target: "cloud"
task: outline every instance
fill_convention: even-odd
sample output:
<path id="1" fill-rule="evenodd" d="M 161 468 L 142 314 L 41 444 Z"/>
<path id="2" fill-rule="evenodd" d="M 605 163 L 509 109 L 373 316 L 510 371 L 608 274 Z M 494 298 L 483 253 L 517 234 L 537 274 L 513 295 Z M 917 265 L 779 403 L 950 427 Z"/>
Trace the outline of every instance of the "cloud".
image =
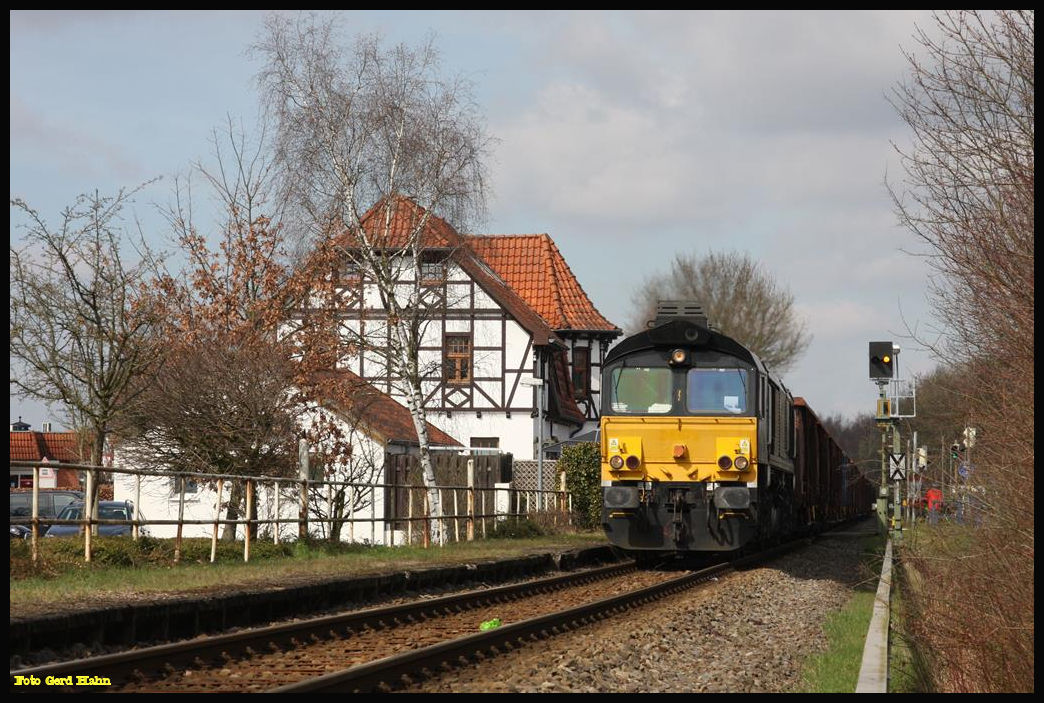
<path id="1" fill-rule="evenodd" d="M 12 92 L 10 107 L 11 153 L 12 164 L 16 161 L 27 164 L 40 160 L 50 161 L 50 167 L 59 170 L 67 176 L 79 174 L 86 183 L 101 175 L 119 180 L 132 181 L 145 177 L 144 165 L 122 144 L 99 137 L 98 133 L 82 129 L 68 120 L 35 110 Z"/>

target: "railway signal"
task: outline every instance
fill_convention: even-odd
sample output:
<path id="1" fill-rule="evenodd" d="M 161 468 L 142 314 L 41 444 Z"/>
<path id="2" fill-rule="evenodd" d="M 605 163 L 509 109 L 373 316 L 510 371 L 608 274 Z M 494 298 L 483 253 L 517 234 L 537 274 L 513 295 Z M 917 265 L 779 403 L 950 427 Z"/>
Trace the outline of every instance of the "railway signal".
<path id="1" fill-rule="evenodd" d="M 891 379 L 894 375 L 894 366 L 895 352 L 891 341 L 869 342 L 869 377 L 873 379 Z"/>

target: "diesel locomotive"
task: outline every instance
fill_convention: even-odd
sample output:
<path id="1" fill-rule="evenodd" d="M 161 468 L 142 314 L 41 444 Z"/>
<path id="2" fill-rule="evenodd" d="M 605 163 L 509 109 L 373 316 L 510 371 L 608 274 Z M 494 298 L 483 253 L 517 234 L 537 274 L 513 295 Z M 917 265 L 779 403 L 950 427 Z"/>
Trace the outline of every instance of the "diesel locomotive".
<path id="1" fill-rule="evenodd" d="M 641 559 L 663 553 L 730 552 L 752 543 L 766 543 L 870 510 L 873 489 L 850 464 L 803 399 L 793 397 L 781 380 L 741 343 L 711 328 L 699 305 L 680 301 L 660 301 L 651 328 L 626 338 L 608 351 L 603 367 L 600 437 L 603 526 L 610 542 Z"/>

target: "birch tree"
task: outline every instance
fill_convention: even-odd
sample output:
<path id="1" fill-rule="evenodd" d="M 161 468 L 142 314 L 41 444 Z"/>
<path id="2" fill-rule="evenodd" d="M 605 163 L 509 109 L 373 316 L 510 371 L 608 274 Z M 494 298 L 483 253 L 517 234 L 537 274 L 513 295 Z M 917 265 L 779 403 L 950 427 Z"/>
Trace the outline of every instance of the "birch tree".
<path id="1" fill-rule="evenodd" d="M 441 502 L 430 456 L 422 384 L 426 371 L 419 360 L 419 346 L 432 307 L 424 301 L 423 277 L 424 251 L 433 244 L 422 236 L 436 214 L 459 225 L 484 207 L 485 179 L 483 159 L 489 143 L 466 81 L 442 77 L 439 56 L 431 39 L 415 49 L 402 44 L 386 50 L 376 36 L 364 36 L 342 45 L 333 22 L 303 15 L 292 18 L 273 14 L 267 21 L 263 36 L 253 49 L 265 60 L 258 81 L 277 134 L 277 157 L 289 201 L 314 238 L 322 241 L 345 232 L 344 263 L 356 267 L 363 279 L 374 286 L 387 317 L 386 352 L 388 370 L 411 413 L 420 448 L 420 460 L 432 516 L 433 538 L 441 539 Z M 371 340 L 359 338 L 356 343 L 364 350 Z"/>

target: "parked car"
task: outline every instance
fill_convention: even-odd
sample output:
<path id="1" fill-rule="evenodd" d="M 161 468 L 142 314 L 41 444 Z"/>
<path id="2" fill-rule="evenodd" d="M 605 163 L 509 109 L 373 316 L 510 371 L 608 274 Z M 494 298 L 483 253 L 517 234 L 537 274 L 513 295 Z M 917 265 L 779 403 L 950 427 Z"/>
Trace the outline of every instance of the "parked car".
<path id="1" fill-rule="evenodd" d="M 131 520 L 135 518 L 134 506 L 132 501 L 99 501 L 98 519 L 109 520 Z M 98 526 L 98 535 L 103 536 L 128 536 L 132 534 L 132 524 L 103 524 Z M 49 537 L 76 535 L 82 534 L 83 525 L 52 525 L 44 536 Z M 61 520 L 78 520 L 83 518 L 84 502 L 76 502 L 65 507 L 57 517 Z M 145 534 L 144 528 L 139 528 L 139 534 Z"/>
<path id="2" fill-rule="evenodd" d="M 9 531 L 10 533 L 10 539 L 31 539 L 31 528 L 24 525 L 10 525 Z"/>
<path id="3" fill-rule="evenodd" d="M 51 525 L 50 520 L 56 518 L 64 508 L 75 502 L 84 500 L 84 493 L 78 490 L 64 489 L 41 489 L 38 493 L 38 515 L 40 519 L 40 535 L 44 534 Z M 15 491 L 11 490 L 10 495 L 10 518 L 31 518 L 32 512 L 32 491 Z M 24 527 L 23 537 L 31 534 L 31 526 L 27 525 L 11 525 L 11 537 L 15 537 L 15 527 Z"/>

